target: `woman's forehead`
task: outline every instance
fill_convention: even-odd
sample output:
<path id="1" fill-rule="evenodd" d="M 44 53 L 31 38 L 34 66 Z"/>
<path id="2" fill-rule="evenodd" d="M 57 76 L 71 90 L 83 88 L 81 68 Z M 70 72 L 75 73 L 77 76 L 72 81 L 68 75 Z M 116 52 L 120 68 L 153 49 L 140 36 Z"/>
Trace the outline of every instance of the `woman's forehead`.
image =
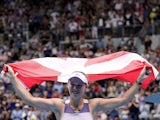
<path id="1" fill-rule="evenodd" d="M 74 77 L 69 80 L 69 81 L 71 84 L 80 85 L 84 85 L 85 84 L 82 80 L 77 77 Z"/>

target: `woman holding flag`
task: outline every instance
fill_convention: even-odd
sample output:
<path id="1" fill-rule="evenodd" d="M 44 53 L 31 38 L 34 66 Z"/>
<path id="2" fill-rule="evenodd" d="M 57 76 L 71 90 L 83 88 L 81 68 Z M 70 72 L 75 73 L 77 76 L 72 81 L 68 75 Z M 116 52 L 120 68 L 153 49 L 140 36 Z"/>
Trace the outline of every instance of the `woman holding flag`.
<path id="1" fill-rule="evenodd" d="M 140 73 L 138 78 L 136 82 L 132 85 L 132 87 L 127 90 L 120 98 L 112 98 L 108 99 L 102 98 L 96 98 L 88 100 L 84 99 L 85 90 L 86 90 L 88 83 L 88 78 L 84 73 L 80 72 L 77 71 L 72 73 L 68 79 L 68 88 L 70 95 L 70 99 L 65 101 L 63 99 L 57 98 L 52 98 L 48 99 L 44 98 L 34 97 L 24 88 L 16 77 L 12 68 L 8 65 L 6 65 L 6 66 L 8 70 L 5 74 L 7 77 L 11 79 L 11 82 L 14 87 L 15 91 L 21 98 L 26 104 L 30 105 L 39 109 L 42 109 L 54 112 L 56 116 L 57 120 L 70 120 L 74 119 L 75 120 L 93 120 L 95 115 L 100 111 L 105 110 L 110 110 L 116 108 L 120 106 L 128 103 L 134 96 L 140 87 L 142 82 L 149 76 L 145 74 L 146 68 L 145 66 Z"/>

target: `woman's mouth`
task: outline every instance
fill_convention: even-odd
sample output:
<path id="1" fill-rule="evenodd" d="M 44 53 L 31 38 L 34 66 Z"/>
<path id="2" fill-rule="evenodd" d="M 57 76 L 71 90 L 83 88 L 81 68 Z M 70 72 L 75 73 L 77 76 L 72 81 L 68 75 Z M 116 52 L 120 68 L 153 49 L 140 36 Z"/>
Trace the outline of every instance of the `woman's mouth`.
<path id="1" fill-rule="evenodd" d="M 79 92 L 77 91 L 72 91 L 73 94 L 79 94 Z"/>

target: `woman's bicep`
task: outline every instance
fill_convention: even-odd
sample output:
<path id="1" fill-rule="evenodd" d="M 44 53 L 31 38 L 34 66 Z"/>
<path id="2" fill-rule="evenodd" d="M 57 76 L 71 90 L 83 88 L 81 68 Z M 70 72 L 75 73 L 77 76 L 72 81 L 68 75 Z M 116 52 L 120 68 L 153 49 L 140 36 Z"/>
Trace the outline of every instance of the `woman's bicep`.
<path id="1" fill-rule="evenodd" d="M 94 111 L 108 110 L 116 108 L 122 105 L 123 103 L 124 105 L 123 100 L 124 102 L 123 98 L 112 98 L 108 99 L 102 98 L 95 98 L 93 101 L 93 106 L 92 104 L 93 108 Z"/>
<path id="2" fill-rule="evenodd" d="M 60 109 L 58 108 L 61 107 L 63 104 L 63 100 L 57 98 L 53 98 L 49 99 L 37 97 L 33 97 L 30 101 L 30 102 L 26 104 L 28 104 L 39 109 L 52 111 Z"/>

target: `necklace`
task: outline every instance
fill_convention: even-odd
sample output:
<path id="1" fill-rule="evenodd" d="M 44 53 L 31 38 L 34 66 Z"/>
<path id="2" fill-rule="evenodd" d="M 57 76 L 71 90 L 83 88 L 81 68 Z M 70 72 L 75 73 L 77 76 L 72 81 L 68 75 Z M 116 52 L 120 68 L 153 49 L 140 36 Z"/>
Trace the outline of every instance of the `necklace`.
<path id="1" fill-rule="evenodd" d="M 80 112 L 83 107 L 83 102 L 81 102 L 81 104 L 79 106 L 75 107 L 74 105 L 70 103 L 70 105 L 74 112 L 76 113 Z"/>
<path id="2" fill-rule="evenodd" d="M 80 110 L 78 109 L 74 109 L 75 114 L 76 113 L 80 112 Z"/>

